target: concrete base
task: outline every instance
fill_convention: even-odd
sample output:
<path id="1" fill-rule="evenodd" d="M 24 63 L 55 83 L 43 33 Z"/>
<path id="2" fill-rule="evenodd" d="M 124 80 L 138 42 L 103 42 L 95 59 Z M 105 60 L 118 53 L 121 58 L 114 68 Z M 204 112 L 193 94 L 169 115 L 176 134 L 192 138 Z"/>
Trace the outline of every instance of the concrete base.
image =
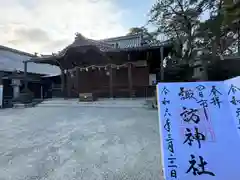
<path id="1" fill-rule="evenodd" d="M 79 102 L 79 100 L 77 99 L 70 99 L 66 100 L 62 99 L 53 99 L 47 100 L 38 105 L 38 106 L 43 107 L 85 107 L 91 107 L 110 108 L 151 108 L 151 104 L 150 106 L 149 104 L 146 99 L 139 98 L 133 99 L 125 99 L 122 98 L 118 99 L 99 99 L 98 101 L 88 102 Z M 151 99 L 148 101 L 152 101 Z"/>
<path id="2" fill-rule="evenodd" d="M 42 100 L 34 100 L 33 102 L 29 103 L 24 103 L 26 104 L 22 103 L 15 103 L 13 104 L 13 108 L 27 108 L 34 107 L 38 104 L 42 102 Z"/>

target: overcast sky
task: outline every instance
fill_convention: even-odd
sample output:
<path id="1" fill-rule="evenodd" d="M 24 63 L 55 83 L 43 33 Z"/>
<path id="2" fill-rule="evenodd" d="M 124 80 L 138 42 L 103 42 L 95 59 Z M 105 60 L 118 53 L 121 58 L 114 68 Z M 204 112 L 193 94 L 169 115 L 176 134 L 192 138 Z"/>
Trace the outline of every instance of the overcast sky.
<path id="1" fill-rule="evenodd" d="M 75 32 L 79 32 L 89 38 L 97 39 L 125 35 L 130 27 L 137 26 L 141 26 L 145 24 L 147 20 L 147 14 L 154 0 L 0 0 L 0 44 L 29 52 L 48 53 L 55 52 L 60 50 L 73 41 Z"/>

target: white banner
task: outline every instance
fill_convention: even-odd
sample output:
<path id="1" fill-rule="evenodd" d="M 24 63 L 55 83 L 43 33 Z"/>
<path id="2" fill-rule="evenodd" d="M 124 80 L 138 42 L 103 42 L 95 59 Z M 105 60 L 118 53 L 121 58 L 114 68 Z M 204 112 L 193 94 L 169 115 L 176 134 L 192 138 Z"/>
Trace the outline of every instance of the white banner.
<path id="1" fill-rule="evenodd" d="M 233 79 L 221 82 L 202 82 L 180 83 L 159 83 L 157 87 L 158 93 L 159 116 L 160 134 L 162 150 L 164 176 L 166 180 L 239 180 L 240 145 L 240 141 L 238 133 L 240 130 L 240 76 Z"/>

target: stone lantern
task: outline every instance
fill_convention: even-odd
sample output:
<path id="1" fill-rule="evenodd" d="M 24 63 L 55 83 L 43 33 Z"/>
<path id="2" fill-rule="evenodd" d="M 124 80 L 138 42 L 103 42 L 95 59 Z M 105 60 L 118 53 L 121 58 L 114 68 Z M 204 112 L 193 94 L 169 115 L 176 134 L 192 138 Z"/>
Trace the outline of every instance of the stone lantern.
<path id="1" fill-rule="evenodd" d="M 11 85 L 13 89 L 13 98 L 15 99 L 19 97 L 20 96 L 20 92 L 21 80 L 16 78 L 15 78 L 11 80 Z M 18 71 L 17 70 L 13 73 L 17 75 L 18 73 Z"/>
<path id="2" fill-rule="evenodd" d="M 202 80 L 207 80 L 207 71 L 206 73 L 207 69 L 208 59 L 207 60 L 208 51 L 204 49 L 198 49 L 196 53 L 196 57 L 192 65 L 193 69 L 193 76 L 192 78 L 197 81 Z"/>

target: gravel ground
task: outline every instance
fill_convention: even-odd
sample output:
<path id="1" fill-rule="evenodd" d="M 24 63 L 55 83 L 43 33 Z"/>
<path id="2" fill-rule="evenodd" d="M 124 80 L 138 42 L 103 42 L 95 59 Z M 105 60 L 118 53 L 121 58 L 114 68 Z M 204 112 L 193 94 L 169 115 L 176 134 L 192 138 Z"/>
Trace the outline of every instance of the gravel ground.
<path id="1" fill-rule="evenodd" d="M 161 179 L 160 155 L 160 148 L 157 111 L 149 110 L 142 108 L 108 108 L 86 107 L 69 107 L 39 107 L 24 109 L 9 109 L 0 111 L 0 180 L 95 180 L 157 180 Z"/>

